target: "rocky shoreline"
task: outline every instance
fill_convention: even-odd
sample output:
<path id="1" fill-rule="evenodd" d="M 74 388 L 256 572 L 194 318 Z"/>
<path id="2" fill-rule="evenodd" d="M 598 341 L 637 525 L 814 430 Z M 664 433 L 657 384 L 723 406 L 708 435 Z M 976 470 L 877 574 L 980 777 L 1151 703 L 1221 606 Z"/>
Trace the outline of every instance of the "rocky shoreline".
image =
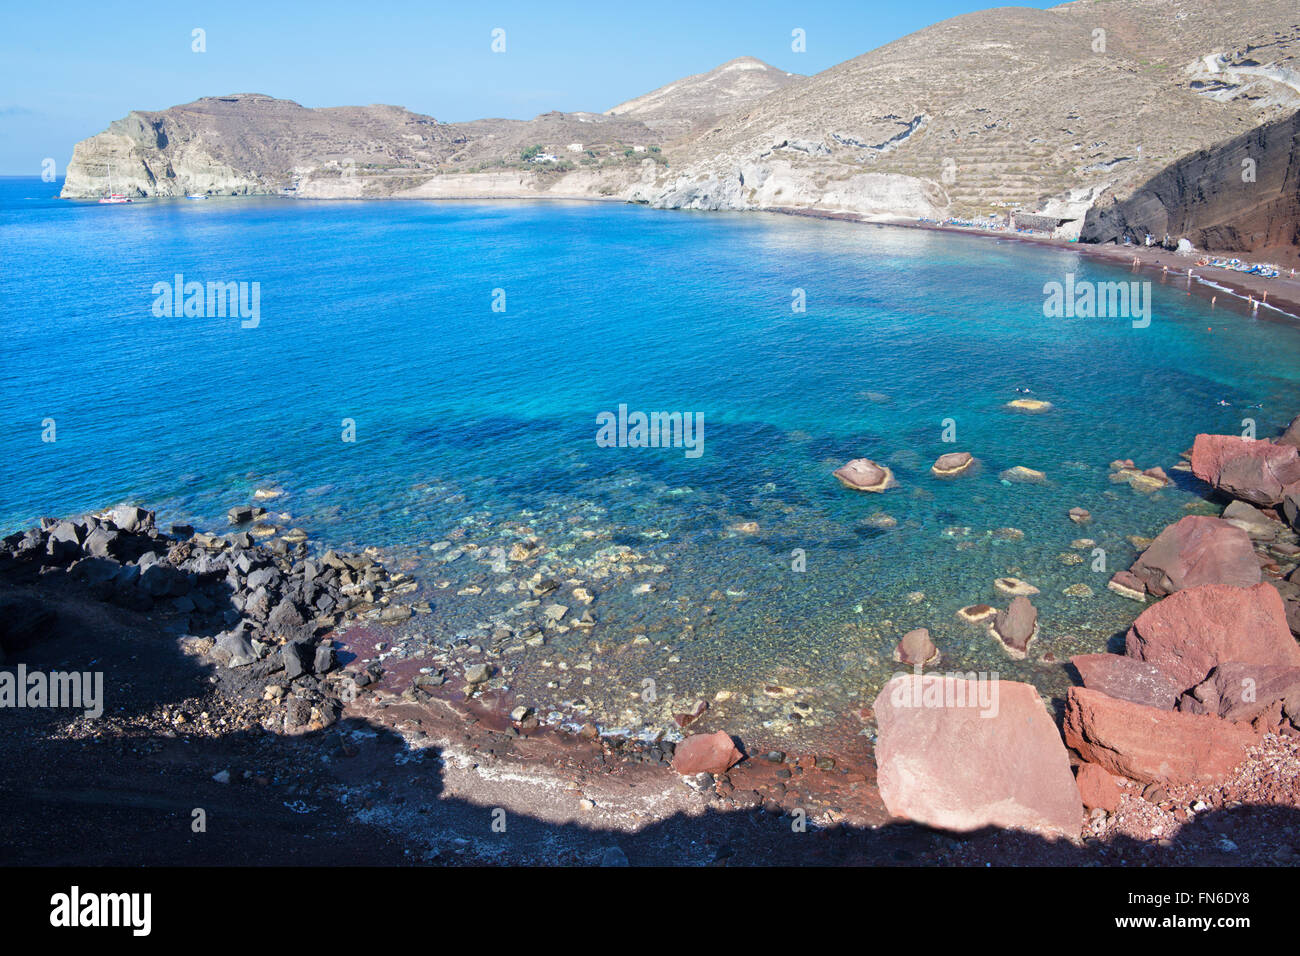
<path id="1" fill-rule="evenodd" d="M 395 734 L 417 755 L 429 748 L 457 756 L 466 795 L 482 790 L 522 813 L 533 787 L 553 793 L 553 824 L 581 823 L 628 835 L 651 823 L 709 811 L 756 814 L 785 826 L 802 819 L 816 831 L 878 832 L 907 820 L 958 833 L 996 827 L 1001 836 L 966 836 L 953 843 L 928 830 L 906 832 L 906 859 L 956 859 L 1019 833 L 1061 836 L 1104 854 L 1110 837 L 1163 841 L 1202 811 L 1251 801 L 1300 808 L 1300 773 L 1294 753 L 1300 730 L 1300 560 L 1300 423 L 1275 442 L 1200 435 L 1186 467 L 1230 500 L 1221 518 L 1188 515 L 1152 541 L 1130 570 L 1116 573 L 1111 588 L 1142 602 L 1158 597 L 1130 629 L 1126 654 L 1089 654 L 1071 661 L 1081 679 L 1054 715 L 1043 709 L 1020 753 L 1026 791 L 1002 792 L 1011 778 L 983 773 L 981 760 L 992 759 L 963 732 L 925 725 L 923 754 L 909 753 L 910 722 L 937 712 L 891 707 L 888 685 L 871 708 L 841 715 L 841 748 L 829 753 L 788 753 L 737 742 L 700 702 L 677 717 L 683 741 L 631 739 L 602 733 L 596 724 L 546 721 L 504 687 L 489 684 L 491 664 L 438 666 L 426 659 L 384 661 L 387 627 L 429 610 L 405 575 L 388 571 L 374 552 L 313 554 L 301 531 L 259 541 L 250 533 L 259 505 L 231 508 L 232 532 L 219 536 L 180 526 L 159 532 L 152 512 L 128 505 L 74 519 L 52 520 L 4 539 L 0 557 L 3 660 L 25 659 L 57 624 L 41 597 L 57 588 L 150 622 L 211 670 L 217 697 L 204 713 L 273 739 L 335 736 L 336 753 L 355 756 L 360 746 L 346 727 L 357 721 Z M 1037 632 L 1031 596 L 1008 584 L 1009 607 L 983 615 L 1008 654 L 1023 653 Z M 919 674 L 942 659 L 924 629 L 908 633 L 894 654 L 918 673 L 898 680 L 953 681 Z M 1040 712 L 1039 694 L 1027 685 L 1004 681 L 1003 713 L 987 729 Z M 965 805 L 927 806 L 933 792 L 962 793 Z M 988 801 L 1021 808 L 1009 818 L 980 816 Z M 1249 707 L 1232 692 L 1244 678 L 1259 690 Z M 185 713 L 165 710 L 150 726 L 181 726 Z M 208 721 L 187 728 L 219 739 L 230 730 Z M 1020 840 L 1026 863 L 1055 851 Z M 92 722 L 75 720 L 62 732 L 98 736 Z M 1151 476 L 1117 461 L 1119 475 Z M 1076 508 L 1062 519 L 1082 523 L 1089 518 Z M 1055 770 L 1022 757 L 1038 752 Z M 1016 734 L 989 740 L 994 752 Z M 388 831 L 417 825 L 389 820 Z M 500 783 L 507 772 L 528 783 Z M 1045 792 L 1056 809 L 1041 813 Z M 1244 637 L 1235 622 L 1252 621 Z"/>
<path id="2" fill-rule="evenodd" d="M 877 757 L 881 796 L 892 814 L 944 830 L 971 831 L 986 827 L 1013 828 L 1077 842 L 1082 811 L 1089 811 L 1086 835 L 1094 841 L 1118 833 L 1165 841 L 1201 812 L 1247 802 L 1300 809 L 1300 438 L 1300 416 L 1275 440 L 1199 434 L 1184 466 L 1228 502 L 1220 517 L 1188 514 L 1152 540 L 1129 569 L 1112 575 L 1110 588 L 1147 606 L 1125 636 L 1123 652 L 1080 655 L 1070 659 L 1082 685 L 1071 687 L 1058 715 L 1031 685 L 967 675 L 921 674 L 942 651 L 910 634 L 899 647 L 900 658 L 915 661 L 915 675 L 894 677 L 878 695 L 873 708 L 880 729 Z M 992 628 L 1009 653 L 1023 652 L 1034 635 L 1033 605 L 1018 595 Z M 1158 468 L 1139 472 L 1130 461 L 1116 461 L 1111 469 L 1128 480 L 1168 480 Z M 1274 862 L 1295 862 L 1294 850 L 1285 841 Z M 1156 809 L 1145 813 L 1134 800 L 1144 800 Z"/>

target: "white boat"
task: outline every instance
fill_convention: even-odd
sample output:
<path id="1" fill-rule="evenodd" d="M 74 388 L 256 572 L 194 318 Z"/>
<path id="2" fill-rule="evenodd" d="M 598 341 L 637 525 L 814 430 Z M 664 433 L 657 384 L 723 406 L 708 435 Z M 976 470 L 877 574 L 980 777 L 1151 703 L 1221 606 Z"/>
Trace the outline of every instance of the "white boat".
<path id="1" fill-rule="evenodd" d="M 208 197 L 204 194 L 186 194 L 186 198 L 190 200 L 206 200 Z"/>
<path id="2" fill-rule="evenodd" d="M 104 204 L 115 204 L 132 203 L 134 200 L 121 193 L 112 192 L 111 163 L 108 163 L 108 175 L 110 192 L 108 196 L 99 198 L 97 203 Z"/>

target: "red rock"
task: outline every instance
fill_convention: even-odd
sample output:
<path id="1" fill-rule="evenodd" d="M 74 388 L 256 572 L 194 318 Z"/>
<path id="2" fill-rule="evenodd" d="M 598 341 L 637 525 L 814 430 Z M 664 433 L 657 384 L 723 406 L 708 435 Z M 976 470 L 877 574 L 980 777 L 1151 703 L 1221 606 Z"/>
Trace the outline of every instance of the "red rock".
<path id="1" fill-rule="evenodd" d="M 969 452 L 950 452 L 940 456 L 931 467 L 932 473 L 941 477 L 948 477 L 960 474 L 971 468 L 975 460 Z"/>
<path id="2" fill-rule="evenodd" d="M 720 731 L 712 734 L 697 734 L 686 738 L 676 746 L 672 766 L 674 771 L 684 776 L 707 772 L 715 775 L 724 773 L 743 757 L 731 738 L 726 732 Z"/>
<path id="3" fill-rule="evenodd" d="M 899 642 L 894 651 L 894 661 L 911 666 L 932 664 L 939 659 L 939 652 L 931 639 L 928 629 L 920 628 L 907 632 Z"/>
<path id="4" fill-rule="evenodd" d="M 1183 695 L 1177 704 L 1181 712 L 1213 715 L 1237 722 L 1249 722 L 1274 709 L 1291 709 L 1300 706 L 1300 667 L 1251 664 L 1233 661 L 1224 663 L 1215 668 L 1204 681 Z"/>
<path id="5" fill-rule="evenodd" d="M 1099 808 L 1113 814 L 1118 808 L 1121 796 L 1121 792 L 1113 776 L 1101 767 L 1090 763 L 1083 763 L 1077 768 L 1076 781 L 1085 808 L 1090 810 Z"/>
<path id="6" fill-rule="evenodd" d="M 1264 440 L 1254 440 L 1233 436 L 1201 434 L 1197 436 L 1193 447 L 1192 466 L 1194 474 L 1214 487 L 1234 497 L 1260 505 L 1277 505 L 1283 501 L 1283 488 L 1300 481 L 1300 449 L 1291 444 L 1278 444 Z"/>
<path id="7" fill-rule="evenodd" d="M 1119 571 L 1112 576 L 1107 585 L 1109 589 L 1122 596 L 1142 603 L 1146 602 L 1146 595 L 1145 584 L 1130 571 Z"/>
<path id="8" fill-rule="evenodd" d="M 854 490 L 874 492 L 880 492 L 895 485 L 894 475 L 890 469 L 865 458 L 851 460 L 832 473 L 845 486 Z"/>
<path id="9" fill-rule="evenodd" d="M 675 721 L 679 727 L 684 727 L 701 717 L 708 708 L 708 703 L 702 700 L 697 700 L 687 711 L 679 713 L 673 715 Z"/>
<path id="10" fill-rule="evenodd" d="M 1013 598 L 1007 610 L 998 612 L 989 631 L 999 642 L 1013 659 L 1025 659 L 1029 645 L 1037 635 L 1037 610 L 1024 595 Z"/>
<path id="11" fill-rule="evenodd" d="M 1164 530 L 1130 568 L 1131 573 L 1142 582 L 1150 595 L 1163 596 L 1185 588 L 1203 584 L 1220 584 L 1246 587 L 1259 583 L 1262 577 L 1249 536 L 1244 531 L 1216 517 L 1189 515 Z"/>
<path id="12" fill-rule="evenodd" d="M 900 675 L 885 685 L 873 704 L 878 723 L 877 786 L 891 814 L 941 829 L 970 832 L 987 826 L 1022 829 L 1050 837 L 1077 838 L 1082 827 L 1082 805 L 1060 736 L 1035 687 L 1011 681 L 969 681 L 943 676 Z"/>
<path id="13" fill-rule="evenodd" d="M 1232 661 L 1263 665 L 1300 666 L 1300 647 L 1290 633 L 1281 597 L 1274 586 L 1262 583 L 1246 589 L 1206 584 L 1180 591 L 1142 611 L 1126 637 L 1126 654 L 1157 666 L 1184 691 L 1202 682 L 1215 666 Z"/>
<path id="14" fill-rule="evenodd" d="M 1259 738 L 1250 727 L 1211 716 L 1194 715 L 1149 707 L 1115 698 L 1087 688 L 1073 687 L 1068 690 L 1064 727 L 1066 744 L 1088 763 L 1092 763 L 1113 774 L 1139 781 L 1171 785 L 1188 783 L 1211 784 L 1221 780 L 1246 757 L 1246 749 Z"/>
<path id="15" fill-rule="evenodd" d="M 1298 415 L 1290 424 L 1283 434 L 1277 440 L 1278 443 L 1291 445 L 1300 448 L 1300 415 Z"/>
<path id="16" fill-rule="evenodd" d="M 1096 690 L 1116 698 L 1162 709 L 1173 709 L 1183 688 L 1179 686 L 1156 666 L 1140 659 L 1118 654 L 1098 653 L 1074 656 L 1070 660 L 1078 671 L 1085 687 Z"/>

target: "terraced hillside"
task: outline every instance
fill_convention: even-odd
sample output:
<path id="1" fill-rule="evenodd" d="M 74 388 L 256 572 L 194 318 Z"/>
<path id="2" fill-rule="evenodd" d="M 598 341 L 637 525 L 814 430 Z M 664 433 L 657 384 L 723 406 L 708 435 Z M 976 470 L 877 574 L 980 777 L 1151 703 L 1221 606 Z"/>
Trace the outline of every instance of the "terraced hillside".
<path id="1" fill-rule="evenodd" d="M 1088 204 L 1108 194 L 1125 194 L 1174 160 L 1300 108 L 1300 75 L 1294 71 L 1300 48 L 1300 6 L 1289 0 L 1257 0 L 1237 5 L 1208 0 L 1080 0 L 1051 10 L 996 9 L 947 20 L 777 92 L 690 141 L 677 161 L 683 172 L 656 202 L 672 206 L 811 206 L 870 212 L 853 201 L 887 176 L 898 196 L 932 200 L 938 213 L 981 215 L 1017 205 L 1034 208 L 1054 198 L 1057 211 L 1077 217 Z"/>

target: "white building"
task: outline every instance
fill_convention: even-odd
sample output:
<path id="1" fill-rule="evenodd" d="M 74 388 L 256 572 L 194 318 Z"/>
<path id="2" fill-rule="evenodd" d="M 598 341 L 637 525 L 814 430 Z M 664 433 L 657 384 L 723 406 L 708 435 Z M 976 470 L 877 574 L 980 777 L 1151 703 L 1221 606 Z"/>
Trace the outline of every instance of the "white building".
<path id="1" fill-rule="evenodd" d="M 579 153 L 583 151 L 583 144 L 579 143 L 572 143 L 567 146 L 567 150 L 573 153 Z"/>

